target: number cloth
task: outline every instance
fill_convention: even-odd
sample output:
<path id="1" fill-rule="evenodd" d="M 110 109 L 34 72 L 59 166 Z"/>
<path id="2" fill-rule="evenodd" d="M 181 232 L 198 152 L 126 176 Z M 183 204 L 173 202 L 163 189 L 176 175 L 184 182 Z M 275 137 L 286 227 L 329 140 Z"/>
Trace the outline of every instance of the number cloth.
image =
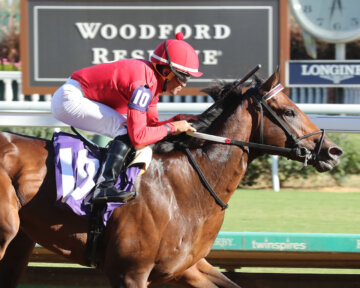
<path id="1" fill-rule="evenodd" d="M 95 185 L 97 172 L 100 166 L 100 162 L 97 156 L 93 154 L 85 147 L 83 142 L 74 135 L 62 132 L 53 134 L 53 142 L 55 154 L 55 167 L 57 194 L 56 200 L 57 205 L 66 209 L 70 209 L 79 216 L 89 217 L 91 209 L 91 204 L 85 200 Z M 146 165 L 146 163 L 142 163 L 144 157 L 137 157 L 140 159 L 137 162 L 130 164 L 126 171 L 126 176 L 120 175 L 115 184 L 115 188 L 127 191 L 132 191 L 136 179 L 139 174 Z M 112 214 L 114 209 L 125 203 L 116 203 L 108 202 L 102 212 L 103 222 L 105 226 Z"/>

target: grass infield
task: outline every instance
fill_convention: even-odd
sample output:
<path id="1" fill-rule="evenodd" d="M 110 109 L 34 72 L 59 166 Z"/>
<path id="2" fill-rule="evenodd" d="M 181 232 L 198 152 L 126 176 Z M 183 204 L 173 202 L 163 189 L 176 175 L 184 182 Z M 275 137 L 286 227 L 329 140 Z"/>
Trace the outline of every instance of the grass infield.
<path id="1" fill-rule="evenodd" d="M 225 215 L 225 219 L 221 231 L 276 232 L 321 233 L 339 233 L 360 234 L 360 213 L 358 212 L 360 200 L 360 192 L 336 192 L 336 187 L 333 192 L 304 191 L 298 190 L 281 190 L 279 193 L 272 190 L 254 190 L 240 189 L 236 191 L 230 201 L 228 210 Z"/>

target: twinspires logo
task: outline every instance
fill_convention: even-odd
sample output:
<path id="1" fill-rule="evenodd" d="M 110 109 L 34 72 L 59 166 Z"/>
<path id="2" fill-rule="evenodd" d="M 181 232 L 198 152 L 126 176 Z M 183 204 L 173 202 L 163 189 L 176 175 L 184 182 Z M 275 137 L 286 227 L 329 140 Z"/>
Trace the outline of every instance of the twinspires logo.
<path id="1" fill-rule="evenodd" d="M 257 250 L 277 250 L 281 251 L 288 250 L 288 251 L 295 250 L 306 250 L 306 243 L 304 242 L 292 242 L 288 239 L 284 242 L 269 242 L 268 239 L 264 239 L 266 240 L 260 242 L 255 240 L 252 241 L 252 249 Z"/>
<path id="2" fill-rule="evenodd" d="M 288 86 L 300 86 L 305 85 L 320 86 L 324 85 L 333 86 L 360 85 L 360 61 L 288 61 Z"/>

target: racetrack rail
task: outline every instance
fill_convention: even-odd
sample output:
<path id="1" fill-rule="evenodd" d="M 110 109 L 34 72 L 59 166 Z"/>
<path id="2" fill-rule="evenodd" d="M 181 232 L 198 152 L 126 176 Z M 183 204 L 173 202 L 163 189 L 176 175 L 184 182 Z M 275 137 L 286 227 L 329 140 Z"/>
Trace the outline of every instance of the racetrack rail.
<path id="1" fill-rule="evenodd" d="M 296 233 L 220 232 L 207 259 L 210 263 L 227 271 L 225 274 L 241 286 L 245 288 L 299 288 L 317 288 L 360 287 L 360 275 L 338 274 L 296 274 L 274 273 L 241 273 L 241 267 L 284 267 L 307 268 L 360 268 L 360 234 L 332 234 Z M 108 287 L 107 280 L 102 273 L 96 270 L 77 265 L 69 267 L 69 262 L 64 258 L 37 245 L 30 259 L 30 265 L 21 281 L 22 285 L 42 285 L 92 287 Z M 159 288 L 174 287 L 168 285 L 154 286 Z"/>

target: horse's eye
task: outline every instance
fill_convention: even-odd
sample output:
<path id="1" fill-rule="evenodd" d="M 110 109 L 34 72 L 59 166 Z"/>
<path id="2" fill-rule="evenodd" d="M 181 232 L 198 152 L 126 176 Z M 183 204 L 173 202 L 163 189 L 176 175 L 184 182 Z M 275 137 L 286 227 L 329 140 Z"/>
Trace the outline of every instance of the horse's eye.
<path id="1" fill-rule="evenodd" d="M 294 117 L 295 116 L 295 112 L 292 110 L 287 110 L 284 112 L 284 116 L 290 117 Z"/>

